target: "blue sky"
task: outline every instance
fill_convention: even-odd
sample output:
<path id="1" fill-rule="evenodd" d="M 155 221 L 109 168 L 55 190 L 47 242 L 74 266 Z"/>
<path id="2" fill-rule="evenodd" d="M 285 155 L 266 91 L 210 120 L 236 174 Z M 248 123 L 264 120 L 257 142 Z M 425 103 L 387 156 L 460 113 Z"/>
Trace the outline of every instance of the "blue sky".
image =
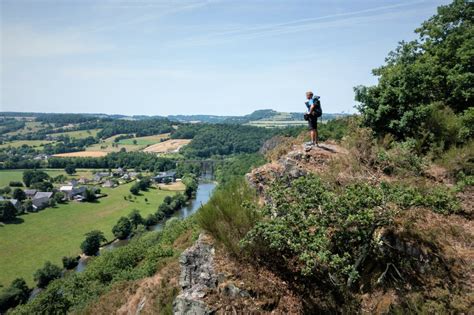
<path id="1" fill-rule="evenodd" d="M 257 109 L 270 108 L 281 111 L 304 111 L 304 91 L 311 89 L 320 95 L 325 112 L 354 112 L 353 87 L 360 84 L 369 85 L 377 83 L 370 70 L 382 64 L 388 52 L 396 47 L 398 41 L 415 39 L 414 29 L 436 12 L 436 7 L 450 2 L 441 0 L 411 1 L 366 0 L 348 1 L 338 0 L 286 1 L 152 0 L 0 0 L 1 18 L 1 58 L 0 111 L 67 112 L 80 112 L 139 115 L 198 114 L 241 115 Z"/>

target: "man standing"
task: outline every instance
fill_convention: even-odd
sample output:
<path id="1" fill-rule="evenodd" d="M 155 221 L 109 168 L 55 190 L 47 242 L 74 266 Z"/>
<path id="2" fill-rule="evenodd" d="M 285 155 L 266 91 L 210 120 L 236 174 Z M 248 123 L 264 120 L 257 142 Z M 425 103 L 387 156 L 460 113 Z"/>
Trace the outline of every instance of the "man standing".
<path id="1" fill-rule="evenodd" d="M 313 92 L 309 91 L 306 94 L 307 101 L 305 103 L 307 110 L 307 115 L 304 116 L 307 118 L 311 139 L 311 143 L 307 143 L 308 146 L 312 146 L 314 145 L 318 146 L 317 120 L 322 114 L 321 106 L 320 103 L 319 96 L 314 96 Z"/>

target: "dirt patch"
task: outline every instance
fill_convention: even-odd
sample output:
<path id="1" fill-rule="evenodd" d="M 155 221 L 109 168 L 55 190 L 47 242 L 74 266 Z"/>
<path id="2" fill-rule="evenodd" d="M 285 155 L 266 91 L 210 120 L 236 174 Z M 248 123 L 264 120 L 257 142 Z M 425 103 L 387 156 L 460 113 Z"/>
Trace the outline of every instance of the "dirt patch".
<path id="1" fill-rule="evenodd" d="M 107 155 L 108 154 L 107 152 L 97 151 L 82 151 L 78 152 L 74 152 L 57 154 L 51 155 L 54 157 L 103 157 Z"/>
<path id="2" fill-rule="evenodd" d="M 172 139 L 155 144 L 148 147 L 143 150 L 144 152 L 155 153 L 168 153 L 177 152 L 184 146 L 191 142 L 191 140 L 189 139 Z"/>

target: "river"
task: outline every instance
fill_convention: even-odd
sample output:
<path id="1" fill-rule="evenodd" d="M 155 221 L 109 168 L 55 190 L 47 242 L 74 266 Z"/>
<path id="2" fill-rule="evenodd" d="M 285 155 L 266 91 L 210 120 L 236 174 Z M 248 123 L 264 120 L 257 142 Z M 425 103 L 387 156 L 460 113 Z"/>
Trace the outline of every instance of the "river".
<path id="1" fill-rule="evenodd" d="M 180 209 L 175 212 L 171 217 L 177 217 L 183 219 L 193 214 L 203 205 L 208 201 L 217 183 L 209 181 L 199 183 L 195 198 L 190 200 L 187 206 Z M 100 252 L 105 251 L 111 250 L 128 244 L 130 240 L 126 239 L 127 240 L 116 240 L 109 244 L 104 246 L 100 250 Z M 88 262 L 91 257 L 87 256 L 86 257 L 82 256 L 77 267 L 75 269 L 76 272 L 82 272 L 86 267 Z M 162 229 L 166 221 L 165 220 L 153 226 L 149 227 L 149 230 L 154 231 L 158 231 Z"/>

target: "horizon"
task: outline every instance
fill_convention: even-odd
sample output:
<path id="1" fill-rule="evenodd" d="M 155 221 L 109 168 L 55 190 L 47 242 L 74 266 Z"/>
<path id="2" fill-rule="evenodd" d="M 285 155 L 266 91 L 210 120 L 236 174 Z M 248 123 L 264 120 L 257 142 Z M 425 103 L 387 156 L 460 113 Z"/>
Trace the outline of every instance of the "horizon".
<path id="1" fill-rule="evenodd" d="M 413 40 L 417 35 L 412 31 L 435 13 L 438 6 L 450 2 L 439 0 L 413 1 L 384 1 L 366 0 L 357 2 L 317 0 L 292 2 L 274 1 L 270 7 L 263 1 L 242 1 L 238 2 L 193 0 L 177 2 L 164 0 L 132 2 L 124 0 L 85 1 L 16 1 L 6 0 L 1 2 L 1 81 L 0 110 L 16 112 L 85 113 L 101 112 L 108 115 L 144 115 L 148 116 L 193 115 L 242 116 L 264 107 L 283 112 L 304 112 L 304 93 L 309 89 L 321 96 L 323 111 L 330 113 L 356 113 L 353 86 L 376 84 L 376 79 L 370 71 L 383 64 L 386 56 L 402 40 Z"/>

